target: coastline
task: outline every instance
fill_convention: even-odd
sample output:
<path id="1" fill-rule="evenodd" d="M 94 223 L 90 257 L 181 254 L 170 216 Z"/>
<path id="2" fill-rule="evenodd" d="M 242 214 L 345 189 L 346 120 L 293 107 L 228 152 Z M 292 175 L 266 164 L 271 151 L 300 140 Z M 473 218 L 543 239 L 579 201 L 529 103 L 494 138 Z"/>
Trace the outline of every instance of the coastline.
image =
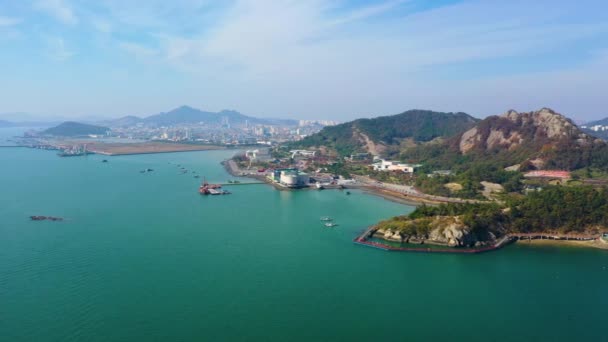
<path id="1" fill-rule="evenodd" d="M 355 185 L 348 185 L 344 187 L 347 189 L 360 189 L 368 194 L 380 197 L 386 200 L 406 205 L 415 206 L 423 204 L 430 205 L 439 205 L 441 202 L 412 196 L 370 185 L 360 184 Z M 266 177 L 255 174 L 250 171 L 242 170 L 239 167 L 232 159 L 228 159 L 223 162 L 223 164 L 226 170 L 232 177 L 241 177 L 250 178 L 262 181 L 274 187 L 279 190 L 293 190 L 277 186 L 269 181 Z"/>
<path id="2" fill-rule="evenodd" d="M 601 239 L 588 241 L 566 240 L 556 240 L 544 239 L 526 240 L 522 239 L 515 242 L 519 245 L 542 246 L 559 246 L 563 247 L 565 246 L 577 248 L 592 248 L 599 249 L 608 250 L 608 242 L 603 242 Z"/>
<path id="3" fill-rule="evenodd" d="M 533 239 L 532 240 L 520 239 L 516 239 L 508 235 L 504 236 L 492 245 L 477 249 L 450 247 L 438 249 L 420 247 L 422 248 L 400 248 L 377 242 L 367 241 L 374 236 L 373 226 L 366 230 L 362 235 L 357 236 L 354 240 L 355 243 L 389 251 L 406 251 L 440 253 L 478 253 L 496 250 L 501 248 L 512 242 L 519 244 L 563 246 L 569 246 L 581 248 L 592 248 L 608 250 L 608 241 L 600 239 L 583 241 L 575 240 Z M 364 193 L 382 198 L 386 200 L 401 204 L 412 206 L 417 206 L 423 204 L 432 206 L 436 206 L 444 202 L 431 200 L 365 184 L 359 184 L 346 186 L 346 188 L 357 189 L 361 189 Z M 291 191 L 292 189 L 284 188 L 270 182 L 266 177 L 255 174 L 250 171 L 241 170 L 234 160 L 228 159 L 222 163 L 228 173 L 234 177 L 242 177 L 256 179 L 274 187 L 275 189 L 283 191 Z M 443 245 L 429 242 L 425 242 L 437 247 L 443 247 Z M 376 237 L 390 242 L 392 241 Z"/>
<path id="4" fill-rule="evenodd" d="M 127 144 L 123 143 L 98 143 L 94 142 L 87 144 L 87 150 L 93 153 L 108 156 L 131 155 L 146 154 L 167 153 L 218 150 L 225 149 L 225 147 L 209 145 L 201 145 L 179 144 L 154 142 L 136 143 L 131 143 Z"/>

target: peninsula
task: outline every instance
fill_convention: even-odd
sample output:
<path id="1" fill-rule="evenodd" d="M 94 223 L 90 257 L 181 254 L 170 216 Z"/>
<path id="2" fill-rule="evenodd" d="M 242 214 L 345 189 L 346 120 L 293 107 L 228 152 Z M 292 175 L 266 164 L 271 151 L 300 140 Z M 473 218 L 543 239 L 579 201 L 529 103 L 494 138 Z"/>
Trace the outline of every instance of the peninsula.
<path id="1" fill-rule="evenodd" d="M 236 162 L 246 165 L 256 174 L 287 168 L 310 173 L 311 184 L 327 178 L 334 182 L 352 179 L 351 187 L 363 187 L 383 196 L 423 204 L 410 215 L 385 220 L 375 225 L 363 236 L 363 240 L 408 246 L 423 244 L 458 249 L 484 249 L 518 239 L 549 239 L 553 241 L 591 241 L 586 245 L 607 248 L 608 218 L 608 146 L 606 142 L 583 131 L 571 120 L 547 107 L 533 112 L 521 113 L 511 110 L 502 115 L 479 120 L 462 113 L 443 113 L 415 110 L 396 115 L 355 121 L 323 129 L 319 133 L 274 149 L 266 160 L 242 156 Z"/>

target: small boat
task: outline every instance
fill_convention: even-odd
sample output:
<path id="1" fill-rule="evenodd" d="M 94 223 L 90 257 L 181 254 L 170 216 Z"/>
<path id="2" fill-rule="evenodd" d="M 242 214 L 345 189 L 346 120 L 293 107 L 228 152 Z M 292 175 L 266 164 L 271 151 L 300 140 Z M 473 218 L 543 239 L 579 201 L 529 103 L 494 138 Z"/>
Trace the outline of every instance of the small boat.
<path id="1" fill-rule="evenodd" d="M 350 195 L 352 193 L 350 191 L 346 191 L 346 195 Z"/>
<path id="2" fill-rule="evenodd" d="M 155 171 L 153 169 L 149 168 L 145 171 L 150 172 Z"/>
<path id="3" fill-rule="evenodd" d="M 321 183 L 317 182 L 316 184 L 316 188 L 320 190 L 323 190 L 324 188 L 324 187 Z"/>
<path id="4" fill-rule="evenodd" d="M 320 220 L 323 221 L 332 221 L 333 219 L 329 217 L 321 217 Z"/>
<path id="5" fill-rule="evenodd" d="M 326 227 L 334 227 L 338 225 L 336 223 L 328 222 L 324 224 Z"/>
<path id="6" fill-rule="evenodd" d="M 146 170 L 141 170 L 140 173 L 146 173 Z"/>
<path id="7" fill-rule="evenodd" d="M 103 159 L 102 162 L 102 163 L 106 163 L 109 161 L 107 159 Z"/>
<path id="8" fill-rule="evenodd" d="M 195 175 L 194 178 L 200 178 L 200 176 L 199 175 Z"/>
<path id="9" fill-rule="evenodd" d="M 47 220 L 52 221 L 63 221 L 64 219 L 60 217 L 44 216 L 40 216 L 36 215 L 38 216 L 30 216 L 30 219 L 33 221 L 43 221 Z"/>

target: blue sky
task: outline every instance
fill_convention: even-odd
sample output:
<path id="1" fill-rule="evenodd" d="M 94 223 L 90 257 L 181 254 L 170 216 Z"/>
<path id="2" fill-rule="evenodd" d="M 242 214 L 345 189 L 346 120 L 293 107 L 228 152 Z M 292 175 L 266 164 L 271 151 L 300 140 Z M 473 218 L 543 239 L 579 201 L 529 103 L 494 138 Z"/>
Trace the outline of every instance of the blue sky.
<path id="1" fill-rule="evenodd" d="M 117 0 L 0 0 L 0 112 L 22 112 L 69 117 L 94 116 L 148 115 L 186 104 L 208 110 L 235 109 L 253 116 L 347 120 L 352 118 L 392 114 L 414 108 L 467 112 L 480 117 L 504 112 L 511 108 L 521 111 L 550 107 L 575 119 L 588 120 L 608 117 L 608 3 L 604 1 L 534 1 L 308 0 L 155 0 L 139 1 Z"/>

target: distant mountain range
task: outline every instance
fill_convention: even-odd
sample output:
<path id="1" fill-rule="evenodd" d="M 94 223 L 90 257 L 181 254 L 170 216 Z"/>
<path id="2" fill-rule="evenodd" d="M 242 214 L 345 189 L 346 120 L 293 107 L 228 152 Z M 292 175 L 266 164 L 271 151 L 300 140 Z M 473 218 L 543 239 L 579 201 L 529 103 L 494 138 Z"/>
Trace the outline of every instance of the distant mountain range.
<path id="1" fill-rule="evenodd" d="M 0 128 L 7 127 L 13 127 L 14 125 L 14 123 L 8 121 L 2 120 L 0 120 Z"/>
<path id="2" fill-rule="evenodd" d="M 152 126 L 170 126 L 184 124 L 190 124 L 201 123 L 211 125 L 226 123 L 233 125 L 254 124 L 288 126 L 294 126 L 298 124 L 297 120 L 286 119 L 258 118 L 245 115 L 237 111 L 231 110 L 223 110 L 219 112 L 214 112 L 204 111 L 188 106 L 182 106 L 169 111 L 160 113 L 145 117 L 131 116 L 126 116 L 115 119 L 97 119 L 90 117 L 81 119 L 78 121 L 99 125 L 113 127 L 126 127 L 135 125 L 141 123 Z M 0 127 L 46 127 L 55 126 L 70 119 L 61 118 L 54 116 L 47 119 L 41 116 L 33 115 L 25 113 L 0 113 Z"/>
<path id="3" fill-rule="evenodd" d="M 297 125 L 298 121 L 285 119 L 267 119 L 251 117 L 232 110 L 225 110 L 218 112 L 212 112 L 204 111 L 188 106 L 182 106 L 168 112 L 164 112 L 143 118 L 135 116 L 126 116 L 118 119 L 102 121 L 101 123 L 112 127 L 122 127 L 131 126 L 140 123 L 157 126 L 169 126 L 183 124 L 193 124 L 197 123 L 212 124 L 217 124 L 228 123 L 231 125 L 241 125 L 246 123 L 253 124 L 282 125 Z"/>
<path id="4" fill-rule="evenodd" d="M 105 135 L 111 128 L 99 126 L 80 123 L 76 122 L 72 122 L 68 121 L 63 123 L 59 125 L 45 130 L 40 133 L 43 135 L 61 136 L 68 137 L 84 136 L 93 135 Z"/>
<path id="5" fill-rule="evenodd" d="M 392 154 L 398 154 L 401 148 L 414 145 L 421 142 L 427 142 L 440 138 L 447 138 L 473 127 L 479 120 L 465 113 L 448 113 L 425 110 L 410 110 L 400 114 L 369 119 L 360 119 L 334 126 L 325 127 L 320 132 L 307 137 L 301 141 L 294 143 L 293 147 L 309 148 L 314 147 L 324 147 L 334 150 L 340 155 L 345 156 L 355 152 L 366 152 L 376 155 L 388 156 Z"/>

